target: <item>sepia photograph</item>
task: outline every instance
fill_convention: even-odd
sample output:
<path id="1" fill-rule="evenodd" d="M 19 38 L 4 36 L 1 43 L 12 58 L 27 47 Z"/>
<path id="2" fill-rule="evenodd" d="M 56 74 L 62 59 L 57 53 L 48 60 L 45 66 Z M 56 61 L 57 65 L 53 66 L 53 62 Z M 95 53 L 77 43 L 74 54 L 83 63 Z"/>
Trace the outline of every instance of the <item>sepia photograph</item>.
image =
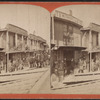
<path id="1" fill-rule="evenodd" d="M 20 94 L 21 97 L 24 93 L 28 98 L 28 94 L 32 94 L 29 96 L 34 96 L 37 98 L 38 96 L 50 97 L 65 97 L 69 96 L 71 98 L 73 94 L 78 96 L 81 95 L 100 94 L 100 88 L 99 86 L 100 82 L 100 5 L 88 4 L 79 4 L 81 3 L 76 4 L 74 3 L 70 5 L 70 2 L 67 6 L 67 2 L 62 4 L 56 5 L 56 3 L 51 3 L 47 5 L 47 3 L 19 4 L 0 4 L 0 13 L 1 11 L 0 18 L 0 94 Z"/>
<path id="2" fill-rule="evenodd" d="M 50 73 L 49 74 L 50 70 L 50 15 L 49 11 L 48 11 L 42 7 L 33 5 L 17 4 L 0 4 L 0 13 L 1 11 L 0 18 L 0 94 L 32 94 L 36 93 L 38 94 L 39 89 L 42 88 L 42 87 L 45 83 L 46 78 L 49 77 Z"/>
<path id="3" fill-rule="evenodd" d="M 51 13 L 51 38 L 50 36 L 51 42 L 51 72 L 50 76 L 52 93 L 57 94 L 99 94 L 100 92 L 100 86 L 99 88 L 100 80 L 100 5 L 70 5 L 68 6 L 63 6 L 56 9 Z"/>

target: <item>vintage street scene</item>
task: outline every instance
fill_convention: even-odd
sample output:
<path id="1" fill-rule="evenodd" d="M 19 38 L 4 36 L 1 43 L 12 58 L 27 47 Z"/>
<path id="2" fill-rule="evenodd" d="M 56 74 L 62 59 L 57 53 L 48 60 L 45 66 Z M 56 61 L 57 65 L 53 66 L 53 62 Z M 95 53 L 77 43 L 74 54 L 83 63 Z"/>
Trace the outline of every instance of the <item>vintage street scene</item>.
<path id="1" fill-rule="evenodd" d="M 51 17 L 51 76 L 50 74 L 51 77 L 50 82 L 51 80 L 51 85 L 52 93 L 69 94 L 99 94 L 100 92 L 100 86 L 99 88 L 100 80 L 100 20 L 100 16 L 99 12 L 100 6 L 92 5 L 72 5 L 70 6 L 66 6 L 58 8 L 52 12 Z"/>
<path id="2" fill-rule="evenodd" d="M 33 5 L 17 4 L 2 4 L 0 7 L 1 16 L 0 14 L 0 94 L 100 94 L 100 88 L 99 86 L 100 82 L 100 11 L 100 5 L 77 5 L 63 6 L 56 9 L 50 13 L 49 11 L 42 7 Z"/>
<path id="3" fill-rule="evenodd" d="M 50 22 L 49 18 L 50 14 L 48 11 L 43 8 L 37 6 L 29 5 L 19 5 L 16 4 L 12 5 L 0 5 L 1 14 L 0 19 L 0 93 L 3 94 L 9 93 L 12 94 L 26 93 L 28 94 L 37 92 L 40 87 L 45 83 L 45 80 L 48 76 L 49 78 L 50 66 L 50 45 L 49 47 L 50 41 L 50 28 L 49 24 Z"/>

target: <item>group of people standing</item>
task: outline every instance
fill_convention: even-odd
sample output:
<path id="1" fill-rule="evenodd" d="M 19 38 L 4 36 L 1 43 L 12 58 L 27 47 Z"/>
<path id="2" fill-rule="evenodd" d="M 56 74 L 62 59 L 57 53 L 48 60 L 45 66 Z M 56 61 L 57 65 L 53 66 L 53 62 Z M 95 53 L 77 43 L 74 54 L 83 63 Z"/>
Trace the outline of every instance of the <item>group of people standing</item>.
<path id="1" fill-rule="evenodd" d="M 84 73 L 87 69 L 87 63 L 85 58 L 80 57 L 78 63 L 78 73 Z"/>
<path id="2" fill-rule="evenodd" d="M 79 61 L 79 65 L 78 63 L 79 69 L 78 73 L 85 73 L 85 71 L 88 72 L 92 72 L 99 71 L 100 69 L 100 58 L 95 58 L 91 59 L 91 62 L 89 63 L 85 60 L 87 59 L 81 59 L 80 57 Z"/>
<path id="3" fill-rule="evenodd" d="M 54 61 L 53 67 L 54 65 L 53 69 L 54 67 L 54 72 L 52 72 L 56 74 L 56 76 L 61 77 L 61 76 L 64 77 L 67 75 L 71 74 L 72 72 L 73 74 L 74 69 L 74 65 L 75 63 L 73 57 L 72 59 L 68 59 L 64 58 L 63 60 L 58 60 Z"/>
<path id="4" fill-rule="evenodd" d="M 98 59 L 92 59 L 91 62 L 91 70 L 92 72 L 100 70 L 100 58 L 96 58 Z"/>
<path id="5" fill-rule="evenodd" d="M 6 68 L 6 65 L 7 63 L 7 70 L 9 72 L 11 72 L 25 69 L 26 68 L 38 68 L 47 67 L 50 63 L 50 57 L 48 53 L 49 52 L 44 51 L 40 51 L 38 52 L 34 52 L 28 55 L 29 56 L 19 57 L 13 58 L 8 60 L 8 62 L 6 62 L 6 63 L 5 65 L 3 61 L 4 60 L 0 61 L 0 74 L 1 72 L 2 71 L 5 66 Z"/>
<path id="6" fill-rule="evenodd" d="M 36 55 L 36 52 L 33 56 L 29 57 L 28 61 L 29 59 L 29 62 L 30 68 L 35 67 L 40 68 L 48 66 L 50 61 L 50 58 L 47 52 L 41 52 L 37 53 Z"/>

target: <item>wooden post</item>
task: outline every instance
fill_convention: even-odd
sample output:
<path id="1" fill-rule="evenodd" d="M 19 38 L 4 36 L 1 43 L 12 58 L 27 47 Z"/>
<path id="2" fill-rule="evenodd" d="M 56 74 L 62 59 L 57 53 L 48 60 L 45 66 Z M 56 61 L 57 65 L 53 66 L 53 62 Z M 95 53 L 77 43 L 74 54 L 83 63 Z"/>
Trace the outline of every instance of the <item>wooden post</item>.
<path id="1" fill-rule="evenodd" d="M 89 35 L 89 51 L 93 50 L 92 49 L 92 35 L 91 30 L 90 28 Z M 91 69 L 91 61 L 92 55 L 90 51 L 89 56 L 90 54 L 89 58 L 90 56 L 89 61 L 89 72 Z"/>
<path id="2" fill-rule="evenodd" d="M 36 51 L 36 41 L 34 39 L 34 48 Z"/>
<path id="3" fill-rule="evenodd" d="M 93 49 L 92 48 L 92 34 L 90 29 L 89 34 L 89 50 Z"/>
<path id="4" fill-rule="evenodd" d="M 23 34 L 22 37 L 22 51 L 24 47 L 23 46 Z"/>
<path id="5" fill-rule="evenodd" d="M 6 33 L 6 50 L 8 53 L 9 47 L 9 41 L 8 30 Z"/>
<path id="6" fill-rule="evenodd" d="M 90 53 L 90 57 L 89 55 L 90 59 L 89 57 L 90 62 L 89 67 L 89 73 L 91 70 L 91 65 L 92 67 L 91 63 L 92 59 L 91 61 L 92 55 L 91 51 Z"/>
<path id="7" fill-rule="evenodd" d="M 36 51 L 37 49 L 37 39 L 36 41 Z"/>
<path id="8" fill-rule="evenodd" d="M 52 34 L 51 32 L 52 36 L 52 41 L 54 44 L 54 16 L 52 14 Z"/>
<path id="9" fill-rule="evenodd" d="M 33 42 L 34 44 L 34 42 L 31 38 L 31 44 L 32 42 L 31 46 L 31 50 L 35 49 L 34 48 Z"/>
<path id="10" fill-rule="evenodd" d="M 7 30 L 6 35 L 6 51 L 7 53 L 9 50 L 9 35 Z M 8 56 L 6 52 L 6 72 L 7 72 L 8 68 Z"/>
<path id="11" fill-rule="evenodd" d="M 9 60 L 9 53 L 7 53 L 6 56 L 6 73 L 8 71 L 8 67 L 10 66 L 8 66 Z"/>
<path id="12" fill-rule="evenodd" d="M 26 37 L 27 44 L 28 46 L 28 37 Z"/>
<path id="13" fill-rule="evenodd" d="M 17 38 L 18 40 L 17 33 L 15 33 L 15 45 L 17 48 L 18 43 L 17 45 Z"/>
<path id="14" fill-rule="evenodd" d="M 100 46 L 100 33 L 98 33 L 98 46 Z"/>

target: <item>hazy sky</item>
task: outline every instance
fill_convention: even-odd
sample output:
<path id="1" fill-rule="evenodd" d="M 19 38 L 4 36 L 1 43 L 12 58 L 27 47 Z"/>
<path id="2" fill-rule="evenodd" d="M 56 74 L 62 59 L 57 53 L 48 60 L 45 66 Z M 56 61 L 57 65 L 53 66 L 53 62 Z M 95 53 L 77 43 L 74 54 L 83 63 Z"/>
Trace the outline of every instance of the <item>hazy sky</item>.
<path id="1" fill-rule="evenodd" d="M 7 23 L 13 24 L 25 29 L 26 30 L 30 33 L 33 33 L 35 30 L 35 35 L 41 36 L 42 37 L 47 40 L 48 44 L 50 40 L 50 13 L 45 9 L 41 7 L 32 5 L 16 4 L 0 4 L 0 28 L 4 28 L 5 27 Z"/>
<path id="2" fill-rule="evenodd" d="M 73 16 L 77 17 L 78 18 L 83 21 L 84 28 L 85 27 L 87 27 L 91 21 L 92 22 L 93 22 L 100 25 L 100 5 L 84 5 L 80 4 L 82 5 L 72 5 L 60 7 L 55 10 L 58 10 L 64 12 L 68 14 L 69 14 L 69 10 L 72 10 Z"/>

